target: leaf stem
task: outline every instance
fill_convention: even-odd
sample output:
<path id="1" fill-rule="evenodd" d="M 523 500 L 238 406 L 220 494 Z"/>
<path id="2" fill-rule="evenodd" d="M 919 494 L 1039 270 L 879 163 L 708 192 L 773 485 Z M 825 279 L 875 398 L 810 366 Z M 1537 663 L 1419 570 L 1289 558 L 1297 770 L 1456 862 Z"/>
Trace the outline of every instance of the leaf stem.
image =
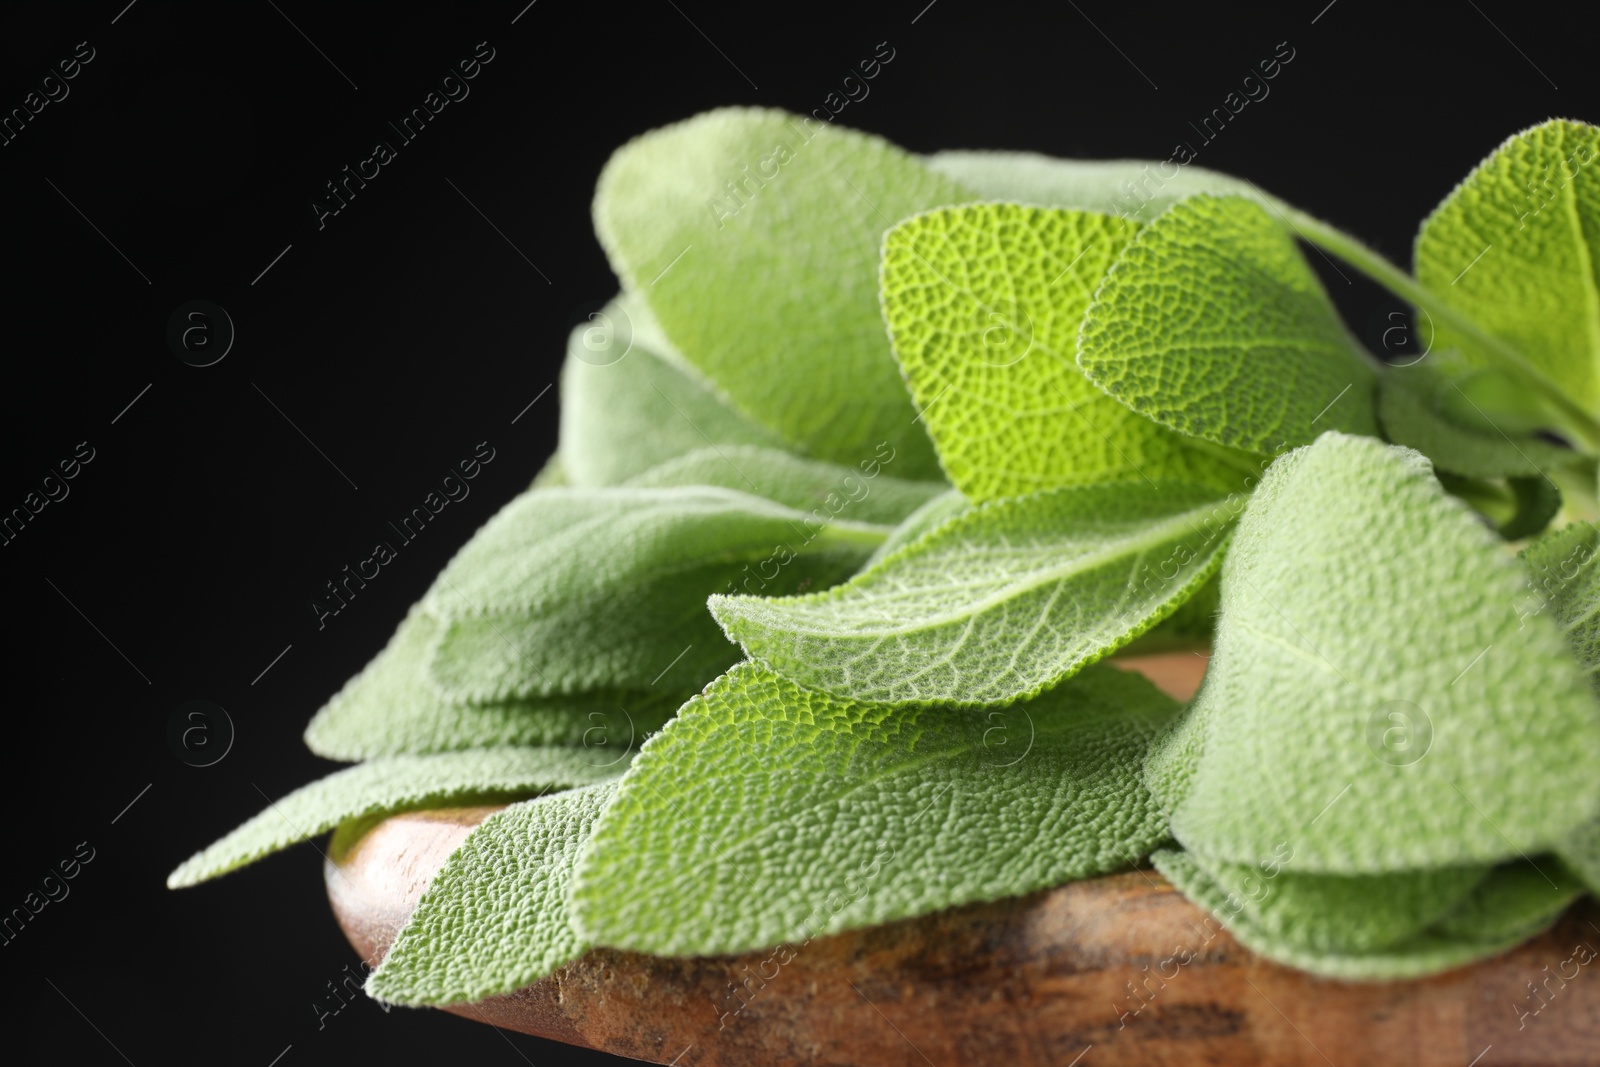
<path id="1" fill-rule="evenodd" d="M 1586 452 L 1600 451 L 1600 422 L 1565 394 L 1554 382 L 1532 365 L 1514 347 L 1482 330 L 1476 323 L 1421 285 L 1410 275 L 1355 238 L 1297 208 L 1272 198 L 1275 205 L 1305 239 L 1339 258 L 1458 333 L 1466 336 L 1495 359 L 1501 369 L 1555 407 L 1563 417 L 1563 429 L 1578 435 Z"/>

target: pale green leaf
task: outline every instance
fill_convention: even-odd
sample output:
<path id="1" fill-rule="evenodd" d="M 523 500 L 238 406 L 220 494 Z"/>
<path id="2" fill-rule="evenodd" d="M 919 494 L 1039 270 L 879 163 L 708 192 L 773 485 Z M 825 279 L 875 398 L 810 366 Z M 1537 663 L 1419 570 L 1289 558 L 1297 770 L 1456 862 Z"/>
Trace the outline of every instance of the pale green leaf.
<path id="1" fill-rule="evenodd" d="M 1527 588 L 1525 572 L 1463 504 L 1444 493 L 1421 455 L 1370 439 L 1332 433 L 1274 463 L 1245 510 L 1222 574 L 1222 610 L 1206 679 L 1184 722 L 1150 759 L 1150 784 L 1167 809 L 1178 841 L 1214 860 L 1254 864 L 1288 841 L 1296 871 L 1363 875 L 1486 862 L 1545 850 L 1600 805 L 1600 708 L 1550 618 L 1518 616 Z M 1537 714 L 1529 713 L 1528 694 L 1537 693 Z"/>
<path id="2" fill-rule="evenodd" d="M 1147 222 L 1179 200 L 1198 193 L 1257 195 L 1252 184 L 1222 173 L 1173 161 L 1060 159 L 1026 152 L 954 150 L 936 153 L 926 158 L 929 168 L 975 191 L 982 199 L 1014 202 L 1048 207 L 1081 209 Z"/>
<path id="3" fill-rule="evenodd" d="M 1293 235 L 1260 204 L 1244 198 L 1201 195 L 1174 205 L 1138 233 L 1110 270 L 1083 320 L 1076 360 L 1091 380 L 1129 407 L 1174 430 L 1229 447 L 1265 454 L 1310 441 L 1328 428 L 1375 435 L 1374 400 L 1376 366 L 1346 330 L 1316 276 L 1296 248 Z"/>
<path id="4" fill-rule="evenodd" d="M 1575 459 L 1574 451 L 1531 434 L 1517 433 L 1484 425 L 1484 418 L 1472 419 L 1467 413 L 1472 403 L 1453 378 L 1434 372 L 1426 362 L 1410 366 L 1388 368 L 1381 377 L 1378 395 L 1378 413 L 1389 440 L 1416 449 L 1430 458 L 1438 469 L 1478 478 L 1541 476 Z"/>
<path id="5" fill-rule="evenodd" d="M 641 302 L 618 298 L 596 313 L 595 319 L 572 330 L 561 378 L 560 452 L 569 484 L 581 486 L 615 485 L 671 458 L 702 448 L 741 445 L 782 447 L 781 437 L 734 412 L 698 373 L 660 352 L 665 343 L 652 337 Z"/>
<path id="6" fill-rule="evenodd" d="M 1140 676 L 1094 667 L 1033 702 L 978 716 L 942 708 L 907 711 L 829 698 L 744 663 L 714 684 L 643 750 L 580 860 L 572 894 L 575 923 L 589 941 L 668 955 L 738 952 L 918 915 L 957 905 L 1020 894 L 1130 865 L 1166 838 L 1165 827 L 1141 781 L 1139 766 L 1150 737 L 1168 724 L 1177 706 Z"/>
<path id="7" fill-rule="evenodd" d="M 815 457 L 855 465 L 885 441 L 902 453 L 903 477 L 931 477 L 937 473 L 934 456 L 909 404 L 886 343 L 877 300 L 877 264 L 882 233 L 898 220 L 929 208 L 970 199 L 969 192 L 881 139 L 770 110 L 737 108 L 713 111 L 641 136 L 615 152 L 600 176 L 593 210 L 598 236 L 627 291 L 644 296 L 671 342 L 752 420 L 777 431 L 793 446 Z"/>
<path id="8" fill-rule="evenodd" d="M 1214 491 L 1177 484 L 1131 483 L 1065 489 L 988 503 L 963 514 L 833 590 L 788 599 L 714 596 L 708 606 L 730 636 L 770 668 L 807 686 L 854 699 L 897 703 L 977 705 L 1005 703 L 1036 694 L 1125 644 L 1170 613 L 1214 573 L 1243 500 L 1219 501 Z"/>
<path id="9" fill-rule="evenodd" d="M 315 715 L 305 731 L 305 742 L 315 754 L 334 760 L 360 760 L 404 754 L 420 754 L 501 745 L 580 745 L 593 750 L 588 759 L 598 765 L 615 763 L 661 726 L 702 683 L 677 681 L 631 691 L 601 689 L 578 694 L 476 703 L 444 694 L 428 678 L 426 666 L 437 635 L 438 622 L 419 605 L 411 610 L 386 647 Z"/>
<path id="10" fill-rule="evenodd" d="M 1594 165 L 1600 156 L 1600 128 L 1559 118 L 1531 128 L 1508 139 L 1475 169 L 1423 223 L 1415 246 L 1415 268 L 1418 282 L 1517 353 L 1587 411 L 1600 411 L 1600 281 L 1596 261 L 1600 254 L 1600 175 Z M 1430 342 L 1435 348 L 1458 348 L 1471 360 L 1491 366 L 1495 359 L 1473 339 L 1440 323 Z"/>
<path id="11" fill-rule="evenodd" d="M 1493 869 L 1463 898 L 1429 927 L 1387 946 L 1367 951 L 1336 951 L 1306 947 L 1255 921 L 1237 895 L 1232 896 L 1199 866 L 1191 853 L 1162 850 L 1151 856 L 1156 868 L 1188 897 L 1217 916 L 1229 933 L 1248 949 L 1277 962 L 1326 977 L 1360 981 L 1402 980 L 1432 975 L 1506 952 L 1549 926 L 1578 894 L 1577 884 L 1549 860 L 1537 869 L 1520 861 Z M 1215 935 L 1210 934 L 1185 946 L 1198 954 Z"/>
<path id="12" fill-rule="evenodd" d="M 856 468 L 800 457 L 788 452 L 755 446 L 732 445 L 700 449 L 669 460 L 627 480 L 626 485 L 635 487 L 716 486 L 751 493 L 807 514 L 814 524 L 838 519 L 893 526 L 946 490 L 939 482 L 901 479 L 886 473 L 897 457 L 891 449 L 861 462 Z"/>
<path id="13" fill-rule="evenodd" d="M 885 240 L 882 271 L 883 310 L 898 359 L 951 482 L 975 503 L 1059 487 L 1134 479 L 1186 480 L 1233 490 L 1244 477 L 1211 448 L 1202 449 L 1117 402 L 1085 378 L 1075 362 L 1078 328 L 1092 296 L 1112 262 L 1138 229 L 1138 224 L 1088 212 L 983 204 L 927 213 L 891 229 Z"/>
<path id="14" fill-rule="evenodd" d="M 739 658 L 704 607 L 708 594 L 739 589 L 788 593 L 812 585 L 826 587 L 853 574 L 891 528 L 839 519 L 828 522 L 749 494 L 713 487 L 554 489 L 524 493 L 489 521 L 446 567 L 422 602 L 440 622 L 427 671 L 447 695 L 480 702 L 605 690 L 647 690 L 663 682 L 675 690 L 703 685 Z"/>
<path id="15" fill-rule="evenodd" d="M 512 991 L 544 977 L 587 950 L 568 918 L 567 899 L 574 863 L 596 820 L 617 790 L 612 782 L 518 803 L 490 816 L 467 837 L 435 876 L 390 950 L 366 984 L 367 993 L 384 1002 L 417 1006 L 473 1002 Z"/>
<path id="16" fill-rule="evenodd" d="M 1577 522 L 1551 533 L 1528 547 L 1521 555 L 1531 572 L 1537 599 L 1526 607 L 1535 613 L 1545 608 L 1563 633 L 1583 672 L 1600 689 L 1600 559 L 1600 528 L 1589 522 Z"/>
<path id="17" fill-rule="evenodd" d="M 1550 534 L 1529 546 L 1521 555 L 1530 569 L 1535 592 L 1523 608 L 1526 613 L 1548 613 L 1563 632 L 1585 675 L 1596 689 L 1600 691 L 1600 560 L 1600 530 L 1593 524 L 1581 521 Z M 1558 854 L 1594 892 L 1600 892 L 1600 815 L 1595 815 L 1567 836 L 1557 847 Z"/>
<path id="18" fill-rule="evenodd" d="M 1341 954 L 1371 952 L 1418 933 L 1462 902 L 1492 868 L 1478 865 L 1371 875 L 1303 874 L 1283 870 L 1277 860 L 1252 866 L 1209 862 L 1191 851 L 1185 854 L 1228 898 L 1230 910 L 1236 906 L 1243 921 L 1266 937 L 1309 952 Z M 1286 842 L 1281 845 L 1285 857 L 1293 851 Z"/>
<path id="19" fill-rule="evenodd" d="M 168 887 L 179 888 L 211 879 L 334 828 L 342 822 L 395 812 L 473 802 L 487 803 L 525 797 L 549 790 L 596 783 L 615 776 L 625 769 L 626 761 L 608 767 L 597 765 L 591 753 L 581 749 L 558 747 L 504 747 L 422 756 L 399 756 L 348 767 L 269 803 L 268 808 L 181 865 L 168 877 Z"/>

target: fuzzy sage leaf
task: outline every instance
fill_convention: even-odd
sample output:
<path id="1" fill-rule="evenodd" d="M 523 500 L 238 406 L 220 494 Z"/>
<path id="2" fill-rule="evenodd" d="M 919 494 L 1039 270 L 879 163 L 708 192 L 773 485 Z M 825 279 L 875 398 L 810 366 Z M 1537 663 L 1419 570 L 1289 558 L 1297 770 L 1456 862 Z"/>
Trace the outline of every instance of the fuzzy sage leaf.
<path id="1" fill-rule="evenodd" d="M 569 921 L 567 897 L 573 866 L 598 817 L 616 791 L 612 782 L 518 803 L 489 817 L 468 836 L 436 875 L 365 988 L 378 1000 L 405 1005 L 447 1005 L 507 993 L 542 978 L 587 949 Z"/>
<path id="2" fill-rule="evenodd" d="M 1201 195 L 1177 203 L 1138 233 L 1113 265 L 1084 317 L 1077 352 L 1078 363 L 1092 381 L 1134 410 L 1180 433 L 1262 455 L 1312 440 L 1325 429 L 1376 434 L 1373 406 L 1376 367 L 1346 330 L 1318 280 L 1281 224 L 1260 204 L 1245 198 Z"/>
<path id="3" fill-rule="evenodd" d="M 1444 493 L 1422 456 L 1369 439 L 1332 433 L 1274 463 L 1244 512 L 1222 575 L 1222 608 L 1211 667 L 1186 719 L 1149 762 L 1150 784 L 1168 811 L 1176 839 L 1210 859 L 1252 865 L 1288 841 L 1295 871 L 1355 875 L 1490 862 L 1545 850 L 1600 806 L 1600 707 L 1550 619 L 1517 616 L 1527 584 L 1522 570 L 1462 504 Z M 1538 715 L 1525 713 L 1525 693 L 1538 692 Z"/>
<path id="4" fill-rule="evenodd" d="M 1137 483 L 1058 490 L 985 504 L 954 519 L 833 590 L 790 599 L 712 596 L 711 612 L 750 655 L 801 684 L 849 698 L 903 704 L 999 705 L 1038 693 L 1119 648 L 1169 614 L 1206 581 L 1220 563 L 1231 525 L 1244 500 L 1222 501 L 1210 490 L 1177 484 Z"/>
<path id="5" fill-rule="evenodd" d="M 560 747 L 505 747 L 423 756 L 403 756 L 376 760 L 341 770 L 270 803 L 268 808 L 177 868 L 168 878 L 169 888 L 188 886 L 216 877 L 353 819 L 409 810 L 465 803 L 503 801 L 546 791 L 603 781 L 624 771 L 626 763 L 600 767 L 586 750 Z"/>
<path id="6" fill-rule="evenodd" d="M 1084 377 L 1075 360 L 1079 323 L 1108 268 L 1139 227 L 1136 223 L 1090 212 L 980 204 L 919 215 L 892 229 L 885 238 L 882 271 L 883 307 L 895 352 L 950 481 L 974 503 L 1053 488 L 1137 479 L 1192 481 L 1231 490 L 1243 476 L 1232 468 L 1249 462 L 1209 446 L 1197 447 L 1122 405 Z"/>
<path id="7" fill-rule="evenodd" d="M 1178 706 L 1141 677 L 1109 668 L 1092 668 L 1038 700 L 986 715 L 956 714 L 944 708 L 908 711 L 838 699 L 800 688 L 752 664 L 742 664 L 713 684 L 643 749 L 579 862 L 572 895 L 575 923 L 592 942 L 667 955 L 738 952 L 1022 893 L 1130 865 L 1166 838 L 1166 829 L 1139 777 L 1148 740 L 1169 723 Z"/>

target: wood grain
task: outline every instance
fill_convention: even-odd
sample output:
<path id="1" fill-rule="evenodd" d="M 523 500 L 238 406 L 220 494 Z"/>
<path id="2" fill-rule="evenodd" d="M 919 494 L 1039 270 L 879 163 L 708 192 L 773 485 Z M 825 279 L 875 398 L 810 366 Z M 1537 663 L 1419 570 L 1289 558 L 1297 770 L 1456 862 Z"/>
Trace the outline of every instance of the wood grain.
<path id="1" fill-rule="evenodd" d="M 1504 956 L 1427 980 L 1401 983 L 1343 983 L 1304 975 L 1254 956 L 1150 869 L 1075 883 L 1041 893 L 812 940 L 783 964 L 771 953 L 670 960 L 598 948 L 549 977 L 512 994 L 447 1010 L 494 1025 L 652 1062 L 689 1067 L 808 1064 L 913 1067 L 1001 1064 L 1011 1067 L 1109 1067 L 1113 1065 L 1279 1064 L 1318 1067 L 1394 1063 L 1444 1067 L 1600 1064 L 1600 912 L 1592 900 L 1578 904 L 1550 931 Z M 469 831 L 496 808 L 472 808 L 407 814 L 388 819 L 333 851 L 324 872 L 334 913 L 357 952 L 374 963 L 385 952 L 430 879 Z"/>

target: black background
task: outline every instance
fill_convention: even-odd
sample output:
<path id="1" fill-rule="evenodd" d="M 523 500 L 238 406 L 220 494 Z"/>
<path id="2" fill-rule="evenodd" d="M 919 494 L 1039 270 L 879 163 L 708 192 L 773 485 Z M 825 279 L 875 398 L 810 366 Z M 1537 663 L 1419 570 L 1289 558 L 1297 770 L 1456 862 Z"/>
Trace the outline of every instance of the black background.
<path id="1" fill-rule="evenodd" d="M 0 513 L 20 505 L 47 471 L 86 440 L 96 457 L 1 553 L 9 625 L 4 773 L 12 822 L 0 899 L 6 913 L 82 841 L 96 857 L 1 953 L 8 986 L 5 1042 L 32 1062 L 270 1064 L 377 1062 L 621 1062 L 441 1015 L 355 1003 L 319 1027 L 312 1003 L 354 958 L 325 905 L 318 852 L 306 846 L 208 886 L 169 894 L 162 879 L 175 864 L 281 794 L 330 770 L 299 742 L 309 715 L 378 649 L 453 550 L 530 479 L 554 445 L 559 398 L 553 383 L 570 321 L 616 285 L 588 226 L 592 183 L 612 147 L 643 130 L 725 103 L 818 109 L 853 65 L 888 40 L 896 57 L 838 118 L 912 148 L 1007 147 L 1089 157 L 1166 158 L 1180 139 L 1199 146 L 1198 165 L 1232 171 L 1356 233 L 1404 265 L 1417 221 L 1504 136 L 1551 115 L 1600 120 L 1592 42 L 1559 7 L 1481 0 L 1420 5 L 1312 0 L 1253 10 L 1221 5 L 898 3 L 875 6 L 634 3 L 396 4 L 330 12 L 293 0 L 201 5 L 113 0 L 60 8 L 13 6 L 0 18 L 0 112 L 20 106 L 31 81 L 87 40 L 96 56 L 0 155 L 4 199 L 5 451 Z M 471 490 L 320 631 L 308 601 L 482 440 L 497 451 Z M 482 40 L 495 52 L 470 89 L 320 230 L 309 202 L 377 140 Z M 192 298 L 222 304 L 238 332 L 227 358 L 205 369 L 180 363 L 165 341 L 168 315 Z M 220 703 L 238 730 L 228 757 L 205 769 L 181 764 L 165 740 L 169 716 L 191 698 Z M 1190 129 L 1286 40 L 1295 58 L 1213 143 L 1202 146 Z M 1370 345 L 1390 303 L 1328 272 L 1329 287 Z"/>

